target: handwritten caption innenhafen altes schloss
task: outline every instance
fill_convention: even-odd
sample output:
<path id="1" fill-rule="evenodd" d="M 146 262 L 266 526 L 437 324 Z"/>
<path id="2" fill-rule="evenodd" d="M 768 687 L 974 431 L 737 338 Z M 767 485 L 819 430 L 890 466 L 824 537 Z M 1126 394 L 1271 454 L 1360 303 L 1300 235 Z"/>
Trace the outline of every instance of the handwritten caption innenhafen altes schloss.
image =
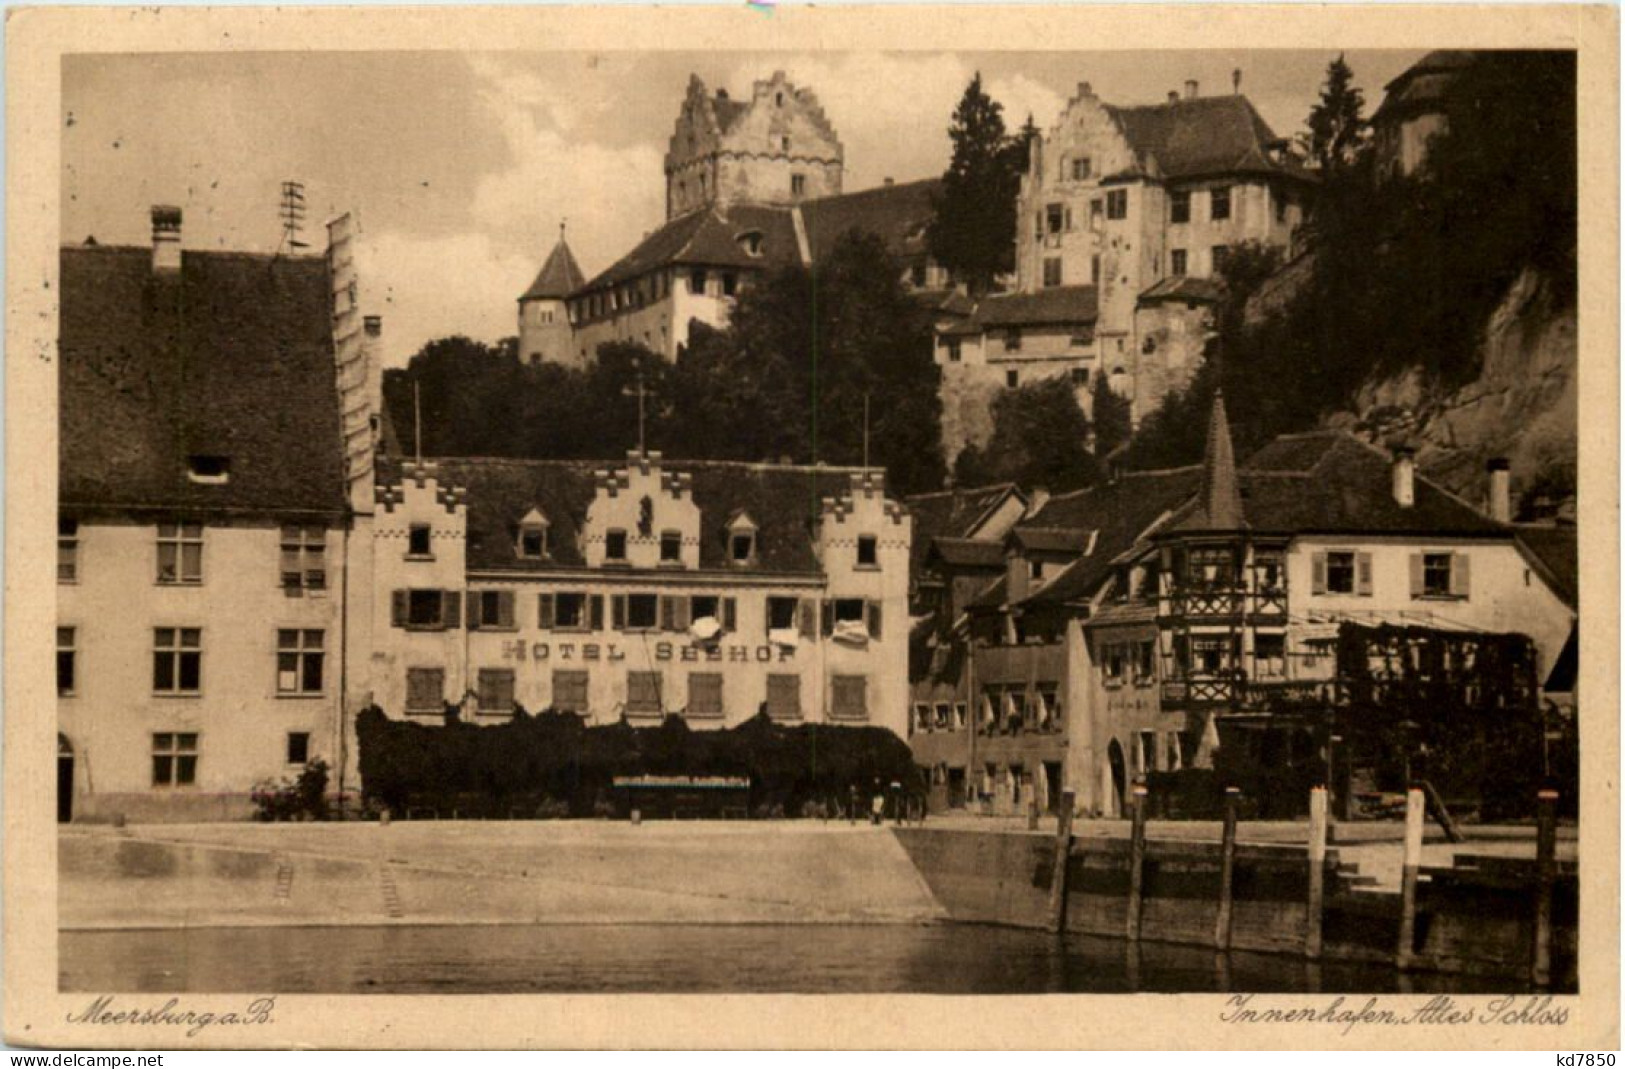
<path id="1" fill-rule="evenodd" d="M 1434 995 L 1418 1007 L 1410 998 L 1403 1004 L 1377 996 L 1337 996 L 1320 1005 L 1287 1005 L 1259 999 L 1253 994 L 1230 995 L 1218 1018 L 1226 1024 L 1310 1024 L 1340 1027 L 1344 1035 L 1361 1026 L 1426 1026 L 1439 1027 L 1560 1026 L 1568 1023 L 1568 1007 L 1554 1004 L 1553 996 L 1497 996 L 1479 1000 L 1458 999 L 1448 995 Z"/>
<path id="2" fill-rule="evenodd" d="M 115 996 L 100 995 L 79 1013 L 68 1012 L 66 1019 L 68 1024 L 113 1025 L 184 1028 L 186 1037 L 194 1037 L 206 1029 L 217 1026 L 263 1025 L 272 1023 L 275 997 L 263 997 L 252 1000 L 244 1007 L 219 1011 L 194 1009 L 182 1005 L 180 999 L 172 997 L 158 1006 L 115 1005 Z"/>

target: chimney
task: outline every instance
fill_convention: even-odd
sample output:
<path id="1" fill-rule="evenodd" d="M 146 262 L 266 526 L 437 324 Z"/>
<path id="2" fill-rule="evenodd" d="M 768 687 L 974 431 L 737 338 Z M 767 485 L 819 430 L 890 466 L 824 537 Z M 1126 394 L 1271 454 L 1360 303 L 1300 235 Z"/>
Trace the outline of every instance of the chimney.
<path id="1" fill-rule="evenodd" d="M 1240 87 L 1242 80 L 1242 72 L 1240 67 L 1232 70 L 1232 80 L 1233 94 L 1239 95 L 1240 91 Z"/>
<path id="2" fill-rule="evenodd" d="M 375 315 L 367 315 L 363 317 L 363 327 L 365 336 L 369 338 L 376 338 L 381 337 L 382 329 L 382 321 L 381 316 Z"/>
<path id="3" fill-rule="evenodd" d="M 1006 550 L 1006 600 L 1012 604 L 1027 598 L 1030 587 L 1030 567 L 1024 551 L 1011 547 Z"/>
<path id="4" fill-rule="evenodd" d="M 1087 81 L 1082 81 L 1077 84 L 1077 96 L 1080 98 L 1087 98 L 1093 96 L 1091 83 Z"/>
<path id="5" fill-rule="evenodd" d="M 1392 491 L 1395 502 L 1402 508 L 1410 508 L 1414 503 L 1414 449 L 1407 445 L 1400 445 L 1394 449 L 1394 456 L 1392 472 Z"/>
<path id="6" fill-rule="evenodd" d="M 1196 99 L 1198 95 L 1199 85 L 1198 81 L 1194 79 L 1187 79 L 1184 84 L 1184 95 L 1186 99 Z"/>
<path id="7" fill-rule="evenodd" d="M 1500 523 L 1511 523 L 1510 462 L 1505 457 L 1494 457 L 1487 462 L 1488 482 L 1488 512 L 1491 518 Z"/>
<path id="8" fill-rule="evenodd" d="M 890 187 L 894 185 L 894 179 L 890 175 L 883 178 L 883 186 Z"/>
<path id="9" fill-rule="evenodd" d="M 1169 91 L 1167 97 L 1167 103 L 1177 103 L 1179 99 L 1179 93 L 1176 91 Z"/>
<path id="10" fill-rule="evenodd" d="M 151 208 L 152 236 L 152 259 L 154 274 L 177 273 L 181 267 L 181 237 L 182 211 L 178 206 L 158 205 Z"/>
<path id="11" fill-rule="evenodd" d="M 726 101 L 730 100 L 728 90 L 724 88 L 719 88 L 716 93 L 716 98 L 722 101 Z"/>

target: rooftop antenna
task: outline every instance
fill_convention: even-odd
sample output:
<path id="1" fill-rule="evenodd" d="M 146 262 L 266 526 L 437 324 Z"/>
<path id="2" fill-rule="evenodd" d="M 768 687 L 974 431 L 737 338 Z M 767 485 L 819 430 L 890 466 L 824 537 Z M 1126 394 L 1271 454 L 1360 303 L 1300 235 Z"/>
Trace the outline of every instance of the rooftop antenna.
<path id="1" fill-rule="evenodd" d="M 281 183 L 280 217 L 282 225 L 282 241 L 284 246 L 290 249 L 302 249 L 309 246 L 299 236 L 303 227 L 306 213 L 304 183 L 294 180 L 288 180 Z"/>
<path id="2" fill-rule="evenodd" d="M 646 421 L 645 408 L 646 391 L 643 366 L 639 363 L 636 369 L 636 385 L 634 390 L 622 390 L 622 396 L 629 396 L 635 392 L 638 402 L 638 451 L 641 456 L 645 451 L 645 425 Z"/>
<path id="3" fill-rule="evenodd" d="M 870 393 L 864 392 L 863 440 L 863 449 L 862 464 L 864 468 L 869 468 L 870 416 Z"/>
<path id="4" fill-rule="evenodd" d="M 413 384 L 414 402 L 414 452 L 417 463 L 421 466 L 422 462 L 421 443 L 421 415 L 419 382 L 414 378 Z"/>

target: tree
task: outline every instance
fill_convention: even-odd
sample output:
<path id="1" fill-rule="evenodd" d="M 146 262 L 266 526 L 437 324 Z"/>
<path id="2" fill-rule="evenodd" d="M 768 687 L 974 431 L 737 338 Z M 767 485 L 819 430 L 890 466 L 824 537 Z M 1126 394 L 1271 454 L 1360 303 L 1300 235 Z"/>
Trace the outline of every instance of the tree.
<path id="1" fill-rule="evenodd" d="M 1001 106 L 983 91 L 979 71 L 968 85 L 954 113 L 948 133 L 954 150 L 935 204 L 935 215 L 927 235 L 932 257 L 966 283 L 975 295 L 988 291 L 997 275 L 1013 270 L 1016 233 L 1016 204 L 1021 174 L 1027 166 L 1025 138 L 1007 138 Z"/>
<path id="2" fill-rule="evenodd" d="M 1362 91 L 1353 84 L 1353 72 L 1341 54 L 1328 65 L 1326 79 L 1320 91 L 1320 101 L 1312 107 L 1308 119 L 1310 152 L 1324 173 L 1334 172 L 1352 164 L 1363 146 L 1366 123 L 1361 115 L 1364 104 Z"/>
<path id="3" fill-rule="evenodd" d="M 1102 462 L 1129 439 L 1132 429 L 1131 402 L 1111 387 L 1107 375 L 1097 375 L 1092 386 L 1091 406 L 1095 443 L 1094 456 Z"/>
<path id="4" fill-rule="evenodd" d="M 985 448 L 964 450 L 956 465 L 956 480 L 965 485 L 1007 480 L 1060 493 L 1088 486 L 1099 480 L 1099 470 L 1087 447 L 1090 436 L 1090 421 L 1078 404 L 1073 387 L 1065 376 L 1056 376 L 999 392 L 992 405 L 994 430 Z"/>

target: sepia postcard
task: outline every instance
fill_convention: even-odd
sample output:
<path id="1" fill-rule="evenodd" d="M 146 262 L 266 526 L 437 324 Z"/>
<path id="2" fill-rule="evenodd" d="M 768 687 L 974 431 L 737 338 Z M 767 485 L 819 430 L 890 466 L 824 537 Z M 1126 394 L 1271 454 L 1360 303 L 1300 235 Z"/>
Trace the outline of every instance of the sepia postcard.
<path id="1" fill-rule="evenodd" d="M 1139 6 L 796 6 L 754 1 L 730 6 L 13 9 L 8 16 L 4 1038 L 15 1046 L 95 1048 L 488 1047 L 1613 1049 L 1618 1046 L 1618 12 L 1601 7 Z"/>

